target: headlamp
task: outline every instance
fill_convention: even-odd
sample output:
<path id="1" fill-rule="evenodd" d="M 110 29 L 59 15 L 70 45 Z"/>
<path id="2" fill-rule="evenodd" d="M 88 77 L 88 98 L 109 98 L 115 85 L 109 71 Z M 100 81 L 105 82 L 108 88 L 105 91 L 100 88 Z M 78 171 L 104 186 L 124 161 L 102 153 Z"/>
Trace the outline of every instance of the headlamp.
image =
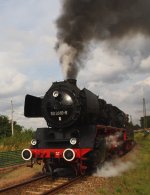
<path id="1" fill-rule="evenodd" d="M 53 93 L 53 97 L 57 98 L 59 96 L 59 92 L 58 91 L 54 91 Z"/>
<path id="2" fill-rule="evenodd" d="M 71 138 L 70 140 L 70 144 L 73 145 L 75 145 L 77 143 L 77 139 L 75 138 Z"/>
<path id="3" fill-rule="evenodd" d="M 37 140 L 36 139 L 32 139 L 31 141 L 31 145 L 33 145 L 33 146 L 37 144 Z"/>

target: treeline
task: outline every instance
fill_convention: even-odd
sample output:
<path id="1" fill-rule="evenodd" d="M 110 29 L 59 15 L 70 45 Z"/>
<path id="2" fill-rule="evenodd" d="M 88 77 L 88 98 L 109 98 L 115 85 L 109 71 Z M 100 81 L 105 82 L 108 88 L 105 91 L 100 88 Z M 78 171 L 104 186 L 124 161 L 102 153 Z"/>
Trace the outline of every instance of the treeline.
<path id="1" fill-rule="evenodd" d="M 20 125 L 15 121 L 14 122 L 13 127 L 14 131 L 14 135 L 12 137 L 11 122 L 7 116 L 1 115 L 0 116 L 0 151 L 8 150 L 12 150 L 21 149 L 25 147 L 29 147 L 30 146 L 30 142 L 33 136 L 33 129 L 27 129 Z"/>

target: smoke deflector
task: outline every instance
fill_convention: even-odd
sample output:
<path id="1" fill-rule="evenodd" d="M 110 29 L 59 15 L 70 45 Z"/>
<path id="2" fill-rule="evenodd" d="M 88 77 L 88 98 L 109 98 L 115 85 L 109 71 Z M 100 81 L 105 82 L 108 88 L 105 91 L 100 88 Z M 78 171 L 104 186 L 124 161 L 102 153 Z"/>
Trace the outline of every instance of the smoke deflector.
<path id="1" fill-rule="evenodd" d="M 34 117 L 32 118 L 37 117 L 43 117 L 42 115 L 41 106 L 42 102 L 42 98 L 29 95 L 26 95 L 25 99 L 24 110 L 24 116 L 29 117 Z"/>

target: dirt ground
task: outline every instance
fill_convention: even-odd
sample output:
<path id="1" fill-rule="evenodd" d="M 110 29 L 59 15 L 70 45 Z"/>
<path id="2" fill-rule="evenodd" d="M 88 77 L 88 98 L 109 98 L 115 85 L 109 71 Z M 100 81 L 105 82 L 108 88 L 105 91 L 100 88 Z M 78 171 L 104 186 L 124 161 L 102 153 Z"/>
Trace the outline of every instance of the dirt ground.
<path id="1" fill-rule="evenodd" d="M 25 165 L 21 167 L 17 167 L 13 169 L 2 171 L 0 173 L 0 189 L 6 187 L 7 185 L 7 187 L 21 182 L 36 176 L 40 174 L 41 174 L 41 167 L 38 165 L 36 165 L 36 166 L 32 168 L 28 167 Z"/>

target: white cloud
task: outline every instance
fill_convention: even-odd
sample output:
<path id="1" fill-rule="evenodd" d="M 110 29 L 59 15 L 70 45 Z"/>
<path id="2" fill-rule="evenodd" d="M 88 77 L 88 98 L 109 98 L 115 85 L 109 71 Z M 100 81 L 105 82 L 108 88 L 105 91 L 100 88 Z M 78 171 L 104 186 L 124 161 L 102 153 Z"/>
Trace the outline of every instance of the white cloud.
<path id="1" fill-rule="evenodd" d="M 141 63 L 141 69 L 146 70 L 144 71 L 149 71 L 150 73 L 150 56 L 146 57 L 148 58 L 142 60 Z"/>
<path id="2" fill-rule="evenodd" d="M 139 118 L 143 115 L 142 110 L 142 98 L 145 97 L 147 101 L 148 106 L 150 103 L 149 71 L 150 69 L 149 59 L 150 45 L 150 40 L 141 35 L 139 35 L 131 39 L 125 39 L 120 42 L 111 42 L 111 45 L 105 42 L 101 43 L 94 43 L 94 47 L 91 48 L 87 59 L 85 58 L 86 65 L 80 71 L 78 78 L 81 78 L 80 85 L 83 87 L 87 87 L 102 98 L 106 100 L 107 102 L 117 106 L 125 112 L 131 115 L 134 120 L 134 122 L 139 123 Z M 150 114 L 149 107 L 147 113 Z"/>
<path id="3" fill-rule="evenodd" d="M 0 89 L 1 87 L 0 93 L 0 97 L 6 97 L 4 96 L 8 97 L 8 95 L 10 96 L 15 94 L 22 90 L 23 86 L 24 87 L 27 80 L 26 76 L 24 74 L 20 73 L 17 71 L 13 69 L 7 68 L 3 68 L 2 70 L 1 68 L 0 81 L 1 81 L 0 84 Z"/>

